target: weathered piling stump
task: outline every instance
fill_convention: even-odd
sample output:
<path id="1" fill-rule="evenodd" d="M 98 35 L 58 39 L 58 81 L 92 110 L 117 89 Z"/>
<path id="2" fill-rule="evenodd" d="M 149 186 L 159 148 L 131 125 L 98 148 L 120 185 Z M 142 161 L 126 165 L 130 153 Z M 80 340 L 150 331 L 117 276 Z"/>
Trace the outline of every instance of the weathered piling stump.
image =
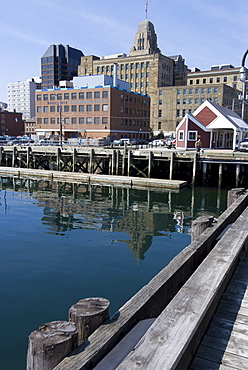
<path id="1" fill-rule="evenodd" d="M 208 215 L 204 216 L 201 216 L 194 220 L 192 224 L 191 231 L 191 238 L 192 242 L 205 230 L 211 225 L 215 217 Z"/>
<path id="2" fill-rule="evenodd" d="M 77 303 L 71 306 L 69 310 L 69 320 L 74 322 L 76 326 L 78 334 L 78 346 L 91 334 L 105 321 L 109 318 L 109 311 L 110 303 L 108 299 L 97 297 L 92 298 L 86 298 L 81 300 Z"/>
<path id="3" fill-rule="evenodd" d="M 28 351 L 27 356 L 27 370 L 51 370 L 69 354 L 77 345 L 77 336 L 78 338 L 76 327 L 73 322 L 63 321 L 52 321 L 54 322 L 47 323 L 42 326 L 37 330 L 33 332 L 29 335 Z"/>
<path id="4" fill-rule="evenodd" d="M 245 191 L 245 188 L 234 188 L 228 191 L 227 202 L 227 207 L 228 207 L 237 200 L 240 195 Z"/>

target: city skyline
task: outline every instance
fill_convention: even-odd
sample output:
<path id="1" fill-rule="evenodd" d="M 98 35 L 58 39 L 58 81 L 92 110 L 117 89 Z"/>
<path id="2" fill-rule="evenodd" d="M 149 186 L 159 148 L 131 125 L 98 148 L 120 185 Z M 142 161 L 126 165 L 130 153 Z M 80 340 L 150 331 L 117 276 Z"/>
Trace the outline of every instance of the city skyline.
<path id="1" fill-rule="evenodd" d="M 57 0 L 48 1 L 32 0 L 24 0 L 20 3 L 10 0 L 1 9 L 2 20 L 0 28 L 3 39 L 0 83 L 0 101 L 7 102 L 7 84 L 12 82 L 23 81 L 29 78 L 40 76 L 40 58 L 50 44 L 58 44 L 69 45 L 81 50 L 86 55 L 92 54 L 100 56 L 118 53 L 129 53 L 134 41 L 135 34 L 139 23 L 146 18 L 146 0 L 118 2 L 111 0 L 101 1 L 97 0 L 93 2 L 72 0 L 69 6 L 63 5 Z M 158 46 L 163 54 L 169 56 L 181 54 L 189 68 L 197 67 L 203 70 L 210 69 L 211 65 L 222 64 L 231 64 L 239 68 L 243 56 L 248 47 L 245 35 L 247 34 L 248 28 L 246 17 L 248 13 L 248 2 L 241 0 L 235 2 L 220 0 L 216 4 L 214 0 L 209 0 L 206 7 L 205 1 L 189 0 L 185 2 L 178 0 L 168 3 L 163 0 L 148 0 L 147 17 L 154 25 L 158 40 Z"/>

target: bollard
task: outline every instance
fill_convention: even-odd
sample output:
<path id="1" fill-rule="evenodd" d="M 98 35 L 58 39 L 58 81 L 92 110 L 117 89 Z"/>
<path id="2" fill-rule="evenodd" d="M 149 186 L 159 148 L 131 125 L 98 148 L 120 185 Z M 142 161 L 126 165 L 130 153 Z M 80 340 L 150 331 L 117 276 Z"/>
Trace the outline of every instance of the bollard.
<path id="1" fill-rule="evenodd" d="M 234 188 L 228 191 L 227 202 L 227 207 L 228 207 L 237 200 L 240 195 L 245 191 L 245 188 Z"/>
<path id="2" fill-rule="evenodd" d="M 206 229 L 211 225 L 215 217 L 206 215 L 207 216 L 201 216 L 196 219 L 192 222 L 191 233 L 191 240 L 192 242 Z"/>
<path id="3" fill-rule="evenodd" d="M 109 318 L 109 310 L 110 304 L 109 300 L 104 298 L 94 297 L 92 298 L 86 298 L 81 300 L 69 309 L 69 321 L 73 321 L 76 326 L 78 334 L 78 346 L 91 334 L 105 321 Z"/>
<path id="4" fill-rule="evenodd" d="M 51 370 L 63 360 L 77 345 L 77 338 L 78 336 L 75 324 L 71 322 L 65 321 L 52 321 L 54 322 L 47 323 L 42 326 L 37 330 L 33 332 L 29 335 L 28 351 L 27 356 L 27 370 Z"/>

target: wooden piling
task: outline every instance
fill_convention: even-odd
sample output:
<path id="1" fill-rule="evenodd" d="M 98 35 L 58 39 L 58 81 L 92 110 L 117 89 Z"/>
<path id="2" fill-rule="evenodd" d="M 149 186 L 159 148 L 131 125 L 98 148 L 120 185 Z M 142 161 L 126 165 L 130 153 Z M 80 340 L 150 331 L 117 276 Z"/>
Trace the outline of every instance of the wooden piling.
<path id="1" fill-rule="evenodd" d="M 77 149 L 75 148 L 73 148 L 73 152 L 72 167 L 73 165 L 72 171 L 75 172 L 76 168 L 77 154 Z"/>
<path id="2" fill-rule="evenodd" d="M 128 150 L 127 153 L 128 158 L 127 173 L 128 178 L 130 175 L 131 161 L 131 150 Z"/>
<path id="3" fill-rule="evenodd" d="M 238 189 L 240 178 L 240 164 L 237 164 L 236 167 L 236 186 Z"/>
<path id="4" fill-rule="evenodd" d="M 170 167 L 170 172 L 169 179 L 172 180 L 173 174 L 173 170 L 174 158 L 174 154 L 175 153 L 171 152 Z"/>
<path id="5" fill-rule="evenodd" d="M 245 190 L 245 188 L 234 188 L 228 191 L 227 200 L 227 207 L 228 207 L 237 200 L 239 196 L 243 194 Z"/>
<path id="6" fill-rule="evenodd" d="M 26 370 L 51 370 L 69 354 L 77 345 L 77 337 L 78 337 L 75 324 L 73 322 L 61 321 L 53 321 L 42 326 L 37 330 L 31 333 L 29 337 L 28 351 L 27 356 L 27 363 Z"/>
<path id="7" fill-rule="evenodd" d="M 152 160 L 153 156 L 151 151 L 149 151 L 148 164 L 148 178 L 151 178 L 151 172 L 152 164 Z"/>
<path id="8" fill-rule="evenodd" d="M 94 149 L 91 148 L 90 151 L 90 155 L 89 162 L 90 160 L 89 165 L 89 173 L 93 173 L 93 163 Z"/>
<path id="9" fill-rule="evenodd" d="M 223 165 L 221 162 L 219 165 L 219 172 L 218 183 L 218 187 L 221 187 L 222 181 L 222 175 L 223 169 Z"/>
<path id="10" fill-rule="evenodd" d="M 194 155 L 193 163 L 192 178 L 192 185 L 193 185 L 195 184 L 196 174 L 197 156 L 197 152 L 195 152 Z"/>
<path id="11" fill-rule="evenodd" d="M 91 334 L 105 321 L 109 318 L 109 312 L 110 302 L 104 298 L 95 297 L 83 299 L 74 305 L 73 304 L 69 310 L 69 320 L 75 323 L 77 329 L 78 335 L 78 346 Z"/>
<path id="12" fill-rule="evenodd" d="M 207 215 L 205 216 L 201 216 L 196 219 L 192 222 L 191 233 L 191 242 L 192 242 L 205 230 L 211 225 L 215 217 Z"/>

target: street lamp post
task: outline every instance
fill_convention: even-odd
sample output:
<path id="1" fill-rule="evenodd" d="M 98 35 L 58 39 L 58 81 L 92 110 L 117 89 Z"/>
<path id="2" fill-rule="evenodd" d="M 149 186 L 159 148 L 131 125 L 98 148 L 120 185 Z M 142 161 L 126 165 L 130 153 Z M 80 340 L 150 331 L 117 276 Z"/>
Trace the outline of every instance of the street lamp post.
<path id="1" fill-rule="evenodd" d="M 63 136 L 62 131 L 62 110 L 61 101 L 59 101 L 59 130 L 60 144 L 62 147 L 62 134 Z"/>
<path id="2" fill-rule="evenodd" d="M 245 67 L 245 63 L 246 57 L 248 53 L 248 50 L 247 50 L 244 55 L 242 59 L 242 61 L 240 71 L 240 80 L 242 83 L 242 119 L 244 120 L 245 111 L 245 107 L 246 91 L 246 85 L 247 79 L 246 81 L 247 68 Z"/>

